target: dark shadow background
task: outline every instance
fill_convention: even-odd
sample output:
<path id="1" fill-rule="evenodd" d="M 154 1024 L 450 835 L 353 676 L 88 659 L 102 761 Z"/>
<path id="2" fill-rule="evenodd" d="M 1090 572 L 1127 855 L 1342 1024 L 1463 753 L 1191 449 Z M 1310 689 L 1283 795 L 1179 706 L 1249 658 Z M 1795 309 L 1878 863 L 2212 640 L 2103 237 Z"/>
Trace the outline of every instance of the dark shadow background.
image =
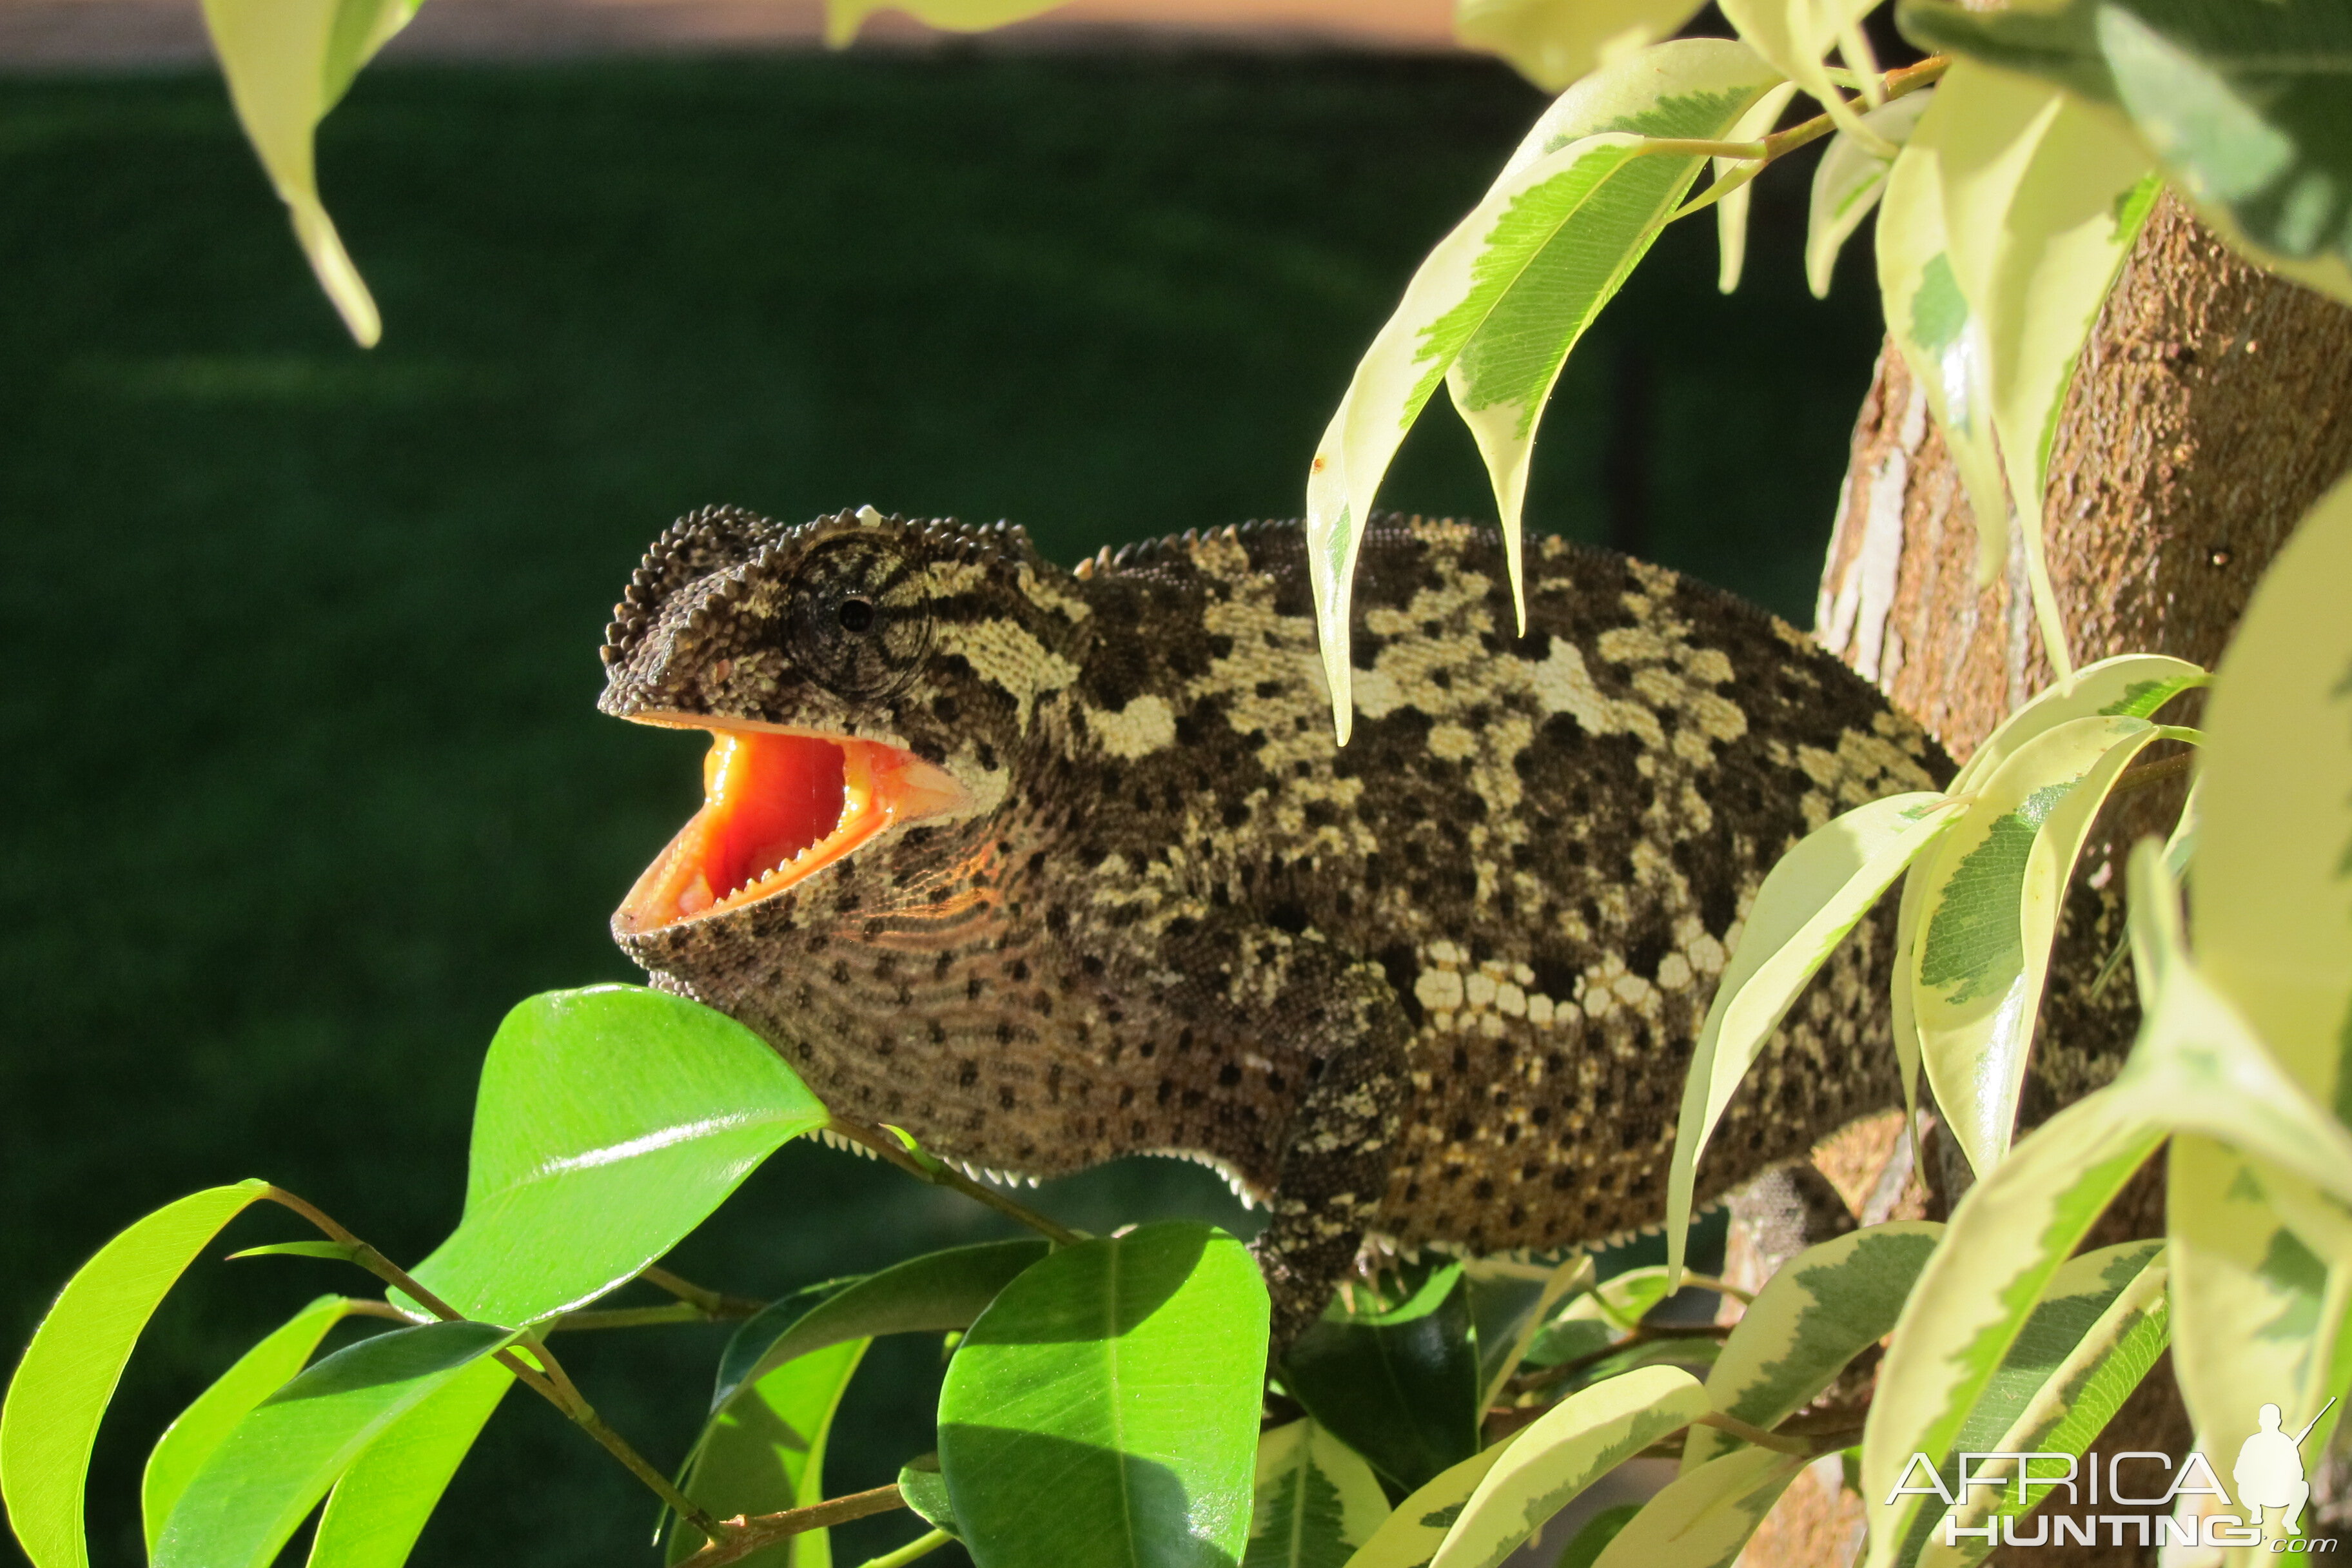
<path id="1" fill-rule="evenodd" d="M 324 190 L 389 323 L 380 350 L 354 351 L 317 294 L 213 78 L 0 82 L 0 1338 L 19 1345 L 70 1268 L 133 1216 L 193 1188 L 258 1173 L 305 1194 L 399 1258 L 421 1257 L 456 1218 L 475 1068 L 500 1013 L 532 991 L 633 975 L 604 937 L 605 913 L 698 798 L 698 743 L 597 717 L 599 630 L 643 544 L 677 512 L 723 499 L 793 520 L 849 505 L 1022 521 L 1060 560 L 1145 534 L 1296 511 L 1311 448 L 1354 363 L 1421 256 L 1475 198 L 1542 101 L 1498 66 L 1314 57 L 934 55 L 383 70 L 365 75 L 321 139 Z M 1861 276 L 1822 306 L 1801 285 L 1803 172 L 1763 181 L 1744 296 L 1718 299 L 1710 223 L 1674 229 L 1572 361 L 1547 419 L 1528 512 L 1534 525 L 1626 545 L 1809 621 L 1812 586 L 1877 329 Z M 761 1296 L 996 1230 L 974 1207 L 841 1154 L 794 1147 L 772 1163 L 674 1261 L 690 1278 Z M 646 1498 L 549 1410 L 520 1395 L 500 1414 L 416 1555 L 433 1564 L 645 1562 Z M 102 1439 L 90 1510 L 99 1563 L 137 1561 L 136 1472 L 155 1431 L 247 1343 L 315 1293 L 364 1283 L 315 1260 L 202 1263 L 158 1317 Z M 613 1421 L 666 1465 L 698 1424 L 721 1330 L 573 1338 L 566 1358 Z M 831 1490 L 874 1486 L 925 1446 L 938 1345 L 898 1341 L 876 1348 L 834 1450 Z M 1048 1191 L 1046 1205 L 1084 1226 L 1185 1213 L 1239 1223 L 1219 1184 L 1190 1165 L 1132 1161 Z M 1391 507 L 1491 514 L 1469 442 L 1435 405 L 1383 491 Z M 903 1514 L 838 1533 L 845 1565 L 913 1533 Z M 252 1217 L 233 1242 L 299 1234 L 291 1219 Z"/>

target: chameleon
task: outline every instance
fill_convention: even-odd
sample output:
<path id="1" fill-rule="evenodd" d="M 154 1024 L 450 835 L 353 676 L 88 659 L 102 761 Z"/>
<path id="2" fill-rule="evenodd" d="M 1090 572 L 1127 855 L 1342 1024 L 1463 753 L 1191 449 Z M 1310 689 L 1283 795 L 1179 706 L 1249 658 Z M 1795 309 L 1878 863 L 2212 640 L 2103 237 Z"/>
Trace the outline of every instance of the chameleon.
<path id="1" fill-rule="evenodd" d="M 638 879 L 613 918 L 614 939 L 656 985 L 721 1009 L 765 1038 L 836 1112 L 904 1128 L 935 1153 L 1004 1179 L 1053 1177 L 1129 1153 L 1175 1154 L 1209 1163 L 1269 1216 L 1255 1242 L 1279 1348 L 1316 1319 L 1365 1249 L 1539 1252 L 1601 1245 L 1660 1224 L 1684 1081 L 1715 985 L 1767 870 L 1800 837 L 1872 798 L 1942 784 L 1953 767 L 1925 731 L 1801 630 L 1675 572 L 1549 535 L 1529 540 L 1520 630 L 1497 531 L 1456 521 L 1376 515 L 1363 532 L 1352 616 L 1353 739 L 1335 742 L 1300 524 L 1257 522 L 1155 540 L 1057 568 L 1018 529 L 848 511 L 792 526 L 718 506 L 681 518 L 646 553 L 605 632 L 605 713 L 709 732 L 703 805 Z M 1825 963 L 1728 1107 L 1698 1172 L 1702 1203 L 1805 1153 L 1837 1127 L 1902 1101 L 1887 1020 L 1893 925 L 1882 907 Z"/>

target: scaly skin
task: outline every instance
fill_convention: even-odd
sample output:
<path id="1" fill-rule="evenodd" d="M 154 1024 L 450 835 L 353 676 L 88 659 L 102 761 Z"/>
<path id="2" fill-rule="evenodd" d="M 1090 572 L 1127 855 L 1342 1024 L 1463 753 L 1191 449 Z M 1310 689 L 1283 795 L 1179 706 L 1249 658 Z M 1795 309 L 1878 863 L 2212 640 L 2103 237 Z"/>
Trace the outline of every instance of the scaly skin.
<path id="1" fill-rule="evenodd" d="M 1065 573 L 1039 558 L 1021 532 L 845 514 L 793 529 L 720 508 L 687 518 L 655 544 L 609 632 L 606 711 L 862 739 L 912 753 L 961 785 L 961 808 L 888 829 L 766 898 L 661 924 L 615 918 L 621 944 L 657 982 L 729 1012 L 765 1037 L 841 1112 L 905 1126 L 938 1153 L 1005 1172 L 1050 1176 L 1140 1151 L 1205 1158 L 1273 1210 L 1257 1251 L 1276 1297 L 1277 1343 L 1313 1319 L 1367 1236 L 1475 1251 L 1595 1244 L 1660 1222 L 1684 1074 L 1717 975 L 1765 870 L 1801 835 L 1870 798 L 1937 785 L 1951 770 L 1932 740 L 1808 637 L 1738 600 L 1660 569 L 1548 537 L 1530 542 L 1527 633 L 1517 636 L 1496 532 L 1459 523 L 1378 518 L 1364 542 L 1356 591 L 1354 740 L 1334 745 L 1297 525 L 1258 525 L 1137 546 Z M 1702 1201 L 1792 1158 L 1851 1119 L 1900 1102 L 1885 1023 L 1890 923 L 1882 911 L 1825 966 L 1725 1115 L 1700 1174 Z"/>

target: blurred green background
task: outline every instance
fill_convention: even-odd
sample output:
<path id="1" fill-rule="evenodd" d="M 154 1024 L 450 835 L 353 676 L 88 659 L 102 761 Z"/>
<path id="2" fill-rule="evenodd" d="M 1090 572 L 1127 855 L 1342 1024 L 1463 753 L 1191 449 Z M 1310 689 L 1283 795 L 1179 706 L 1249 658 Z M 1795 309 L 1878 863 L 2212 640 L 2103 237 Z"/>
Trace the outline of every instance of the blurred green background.
<path id="1" fill-rule="evenodd" d="M 0 81 L 0 390 L 5 937 L 0 960 L 0 1338 L 19 1345 L 70 1268 L 135 1215 L 192 1188 L 258 1173 L 307 1195 L 397 1258 L 421 1257 L 456 1218 L 475 1068 L 500 1014 L 531 991 L 632 975 L 604 936 L 605 913 L 699 796 L 696 742 L 597 717 L 599 629 L 643 544 L 677 512 L 724 499 L 793 520 L 849 505 L 1021 521 L 1060 560 L 1145 534 L 1297 510 L 1307 455 L 1354 363 L 1423 253 L 1474 200 L 1542 102 L 1501 68 L 1465 61 L 1301 56 L 1019 57 L 949 53 L 375 70 L 322 135 L 323 187 L 389 323 L 380 350 L 353 350 L 317 294 L 212 77 Z M 1717 298 L 1711 224 L 1675 229 L 1572 361 L 1546 422 L 1528 512 L 1537 526 L 1616 542 L 1748 594 L 1803 623 L 1876 332 L 1860 278 L 1818 305 L 1800 282 L 1803 174 L 1763 182 L 1746 293 Z M 703 1282 L 760 1296 L 994 1230 L 976 1208 L 843 1155 L 796 1147 L 772 1163 L 675 1261 Z M 652 1518 L 643 1495 L 551 1412 L 519 1395 L 499 1417 L 417 1553 L 420 1563 L 548 1564 L 634 1560 Z M 162 1312 L 102 1439 L 90 1517 L 100 1563 L 137 1562 L 136 1469 L 159 1426 L 256 1336 L 318 1291 L 360 1285 L 322 1262 L 201 1264 Z M 570 1341 L 566 1357 L 614 1422 L 666 1465 L 697 1426 L 722 1331 L 676 1329 Z M 935 1342 L 877 1345 L 835 1448 L 832 1490 L 879 1484 L 925 1437 Z M 1046 1206 L 1096 1228 L 1159 1213 L 1234 1218 L 1214 1179 L 1173 1162 L 1132 1162 L 1048 1190 Z M 1452 414 L 1434 406 L 1383 492 L 1395 508 L 1492 514 L 1483 480 Z M 914 1533 L 902 1514 L 841 1532 L 845 1563 Z M 249 1217 L 231 1240 L 297 1236 L 291 1220 Z"/>

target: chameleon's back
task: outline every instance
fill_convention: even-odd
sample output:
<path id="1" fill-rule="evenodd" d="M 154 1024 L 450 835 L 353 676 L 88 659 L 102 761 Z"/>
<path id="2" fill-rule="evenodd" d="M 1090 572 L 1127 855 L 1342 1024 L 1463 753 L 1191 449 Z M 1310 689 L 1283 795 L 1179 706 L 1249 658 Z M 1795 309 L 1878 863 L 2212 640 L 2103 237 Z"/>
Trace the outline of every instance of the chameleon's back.
<path id="1" fill-rule="evenodd" d="M 1598 1240 L 1658 1221 L 1685 1070 L 1718 973 L 1765 871 L 1802 834 L 1870 798 L 1937 785 L 1951 770 L 1933 741 L 1810 638 L 1753 607 L 1669 572 L 1551 538 L 1530 542 L 1527 633 L 1517 637 L 1499 536 L 1488 528 L 1382 517 L 1367 536 L 1356 584 L 1353 740 L 1333 749 L 1297 528 L 1280 524 L 1173 542 L 1080 570 L 1090 604 L 1077 724 L 1123 763 L 1088 826 L 1103 843 L 1181 839 L 1181 891 L 1213 906 L 1243 900 L 1276 927 L 1316 936 L 1380 965 L 1414 1025 L 1410 1103 L 1378 1228 L 1405 1244 L 1438 1241 L 1482 1250 Z M 1897 1100 L 1885 1012 L 1889 922 L 1883 910 L 1825 969 L 1725 1118 L 1701 1180 L 1702 1197 L 1803 1150 L 1845 1121 Z"/>

